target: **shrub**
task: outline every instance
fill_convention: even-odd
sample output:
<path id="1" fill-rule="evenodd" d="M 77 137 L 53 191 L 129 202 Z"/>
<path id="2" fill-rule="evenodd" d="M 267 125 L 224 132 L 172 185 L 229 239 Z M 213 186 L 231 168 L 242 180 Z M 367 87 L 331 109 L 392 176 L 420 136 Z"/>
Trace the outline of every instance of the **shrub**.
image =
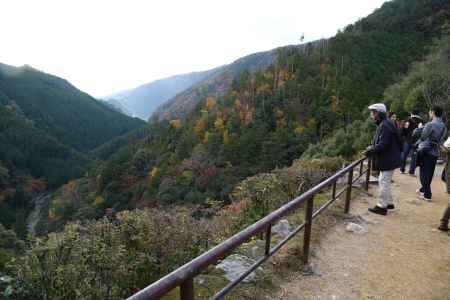
<path id="1" fill-rule="evenodd" d="M 333 174 L 342 167 L 344 161 L 339 158 L 322 158 L 324 159 L 304 160 L 296 160 L 291 167 L 281 169 L 277 169 L 270 173 L 265 173 L 250 177 L 243 181 L 235 187 L 233 194 L 233 200 L 236 202 L 242 202 L 241 208 L 238 213 L 238 217 L 231 217 L 234 221 L 233 226 L 240 228 L 245 225 L 248 225 L 260 219 L 272 211 L 296 197 Z M 238 207 L 234 204 L 233 207 Z"/>
<path id="2" fill-rule="evenodd" d="M 50 233 L 47 237 L 33 239 L 31 247 L 27 253 L 13 262 L 9 267 L 10 274 L 15 278 L 12 286 L 15 298 L 20 299 L 121 299 L 144 287 L 160 277 L 198 255 L 207 248 L 212 237 L 212 231 L 208 221 L 194 219 L 188 210 L 165 211 L 157 210 L 122 211 L 113 219 L 104 218 L 97 221 L 69 223 L 61 233 Z"/>

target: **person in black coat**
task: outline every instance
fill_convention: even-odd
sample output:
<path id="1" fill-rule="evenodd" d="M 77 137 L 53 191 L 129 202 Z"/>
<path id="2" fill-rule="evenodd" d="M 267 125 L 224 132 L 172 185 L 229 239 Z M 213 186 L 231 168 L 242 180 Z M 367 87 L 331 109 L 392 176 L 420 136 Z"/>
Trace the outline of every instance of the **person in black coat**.
<path id="1" fill-rule="evenodd" d="M 380 176 L 378 177 L 379 185 L 379 199 L 377 205 L 373 208 L 369 208 L 370 212 L 386 216 L 388 209 L 394 209 L 391 187 L 394 170 L 400 167 L 400 156 L 402 144 L 399 132 L 393 121 L 386 117 L 386 106 L 381 103 L 370 105 L 371 116 L 378 126 L 372 143 L 366 150 L 365 154 L 372 158 L 373 168 L 380 171 Z"/>
<path id="2" fill-rule="evenodd" d="M 413 176 L 415 175 L 416 164 L 417 154 L 414 150 L 413 146 L 416 141 L 413 136 L 414 131 L 424 122 L 422 118 L 417 114 L 419 113 L 415 110 L 413 110 L 410 115 L 409 119 L 405 123 L 406 126 L 402 129 L 402 134 L 404 137 L 404 144 L 403 151 L 401 156 L 401 160 L 400 173 L 405 174 L 406 165 L 406 161 L 408 156 L 410 152 L 412 152 L 411 161 L 409 169 L 409 174 Z"/>

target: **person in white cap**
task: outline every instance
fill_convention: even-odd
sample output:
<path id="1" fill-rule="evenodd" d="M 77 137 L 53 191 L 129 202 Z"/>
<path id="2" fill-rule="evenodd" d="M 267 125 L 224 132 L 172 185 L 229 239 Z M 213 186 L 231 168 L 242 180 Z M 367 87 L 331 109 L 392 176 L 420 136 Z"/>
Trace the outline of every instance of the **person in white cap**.
<path id="1" fill-rule="evenodd" d="M 378 177 L 379 187 L 379 200 L 375 207 L 369 209 L 370 212 L 382 215 L 386 215 L 388 210 L 395 208 L 392 196 L 391 187 L 394 170 L 400 167 L 401 158 L 400 156 L 402 145 L 401 139 L 395 124 L 386 116 L 387 112 L 386 106 L 382 102 L 368 106 L 372 118 L 378 126 L 372 143 L 371 145 L 367 147 L 365 154 L 372 158 L 372 165 L 374 169 L 380 171 L 380 176 Z"/>

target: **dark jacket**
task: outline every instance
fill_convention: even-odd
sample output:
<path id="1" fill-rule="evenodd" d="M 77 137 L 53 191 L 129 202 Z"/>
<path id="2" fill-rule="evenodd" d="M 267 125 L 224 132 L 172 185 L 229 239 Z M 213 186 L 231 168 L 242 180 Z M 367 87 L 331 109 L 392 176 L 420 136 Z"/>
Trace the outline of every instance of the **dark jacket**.
<path id="1" fill-rule="evenodd" d="M 372 145 L 368 147 L 367 152 L 366 150 L 367 155 L 371 156 L 373 160 L 373 169 L 383 171 L 394 170 L 400 166 L 400 156 L 402 144 L 399 133 L 394 123 L 390 120 L 383 116 L 381 120 L 377 122 L 378 124 L 377 130 L 374 137 Z"/>
<path id="2" fill-rule="evenodd" d="M 417 145 L 415 145 L 420 138 L 422 134 L 423 130 L 423 126 L 422 128 L 416 128 L 413 132 L 412 136 L 411 137 L 412 144 L 417 148 Z"/>
<path id="3" fill-rule="evenodd" d="M 419 116 L 415 115 L 413 115 L 406 121 L 409 122 L 409 126 L 410 127 L 402 129 L 405 131 L 401 134 L 404 136 L 406 142 L 411 145 L 414 143 L 413 138 L 412 138 L 414 130 L 418 128 L 418 126 L 420 123 L 424 123 L 423 119 Z"/>

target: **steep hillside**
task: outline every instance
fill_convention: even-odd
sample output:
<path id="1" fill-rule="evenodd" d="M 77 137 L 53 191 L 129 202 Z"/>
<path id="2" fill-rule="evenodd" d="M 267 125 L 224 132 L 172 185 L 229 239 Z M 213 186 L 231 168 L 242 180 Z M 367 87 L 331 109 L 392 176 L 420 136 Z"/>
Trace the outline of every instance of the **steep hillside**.
<path id="1" fill-rule="evenodd" d="M 8 98 L 9 103 L 19 109 L 23 114 L 35 127 L 45 131 L 59 141 L 81 151 L 88 151 L 117 136 L 143 125 L 142 121 L 128 117 L 108 107 L 104 104 L 77 89 L 65 80 L 39 71 L 27 66 L 17 68 L 0 63 L 0 90 L 4 96 Z"/>
<path id="2" fill-rule="evenodd" d="M 233 200 L 231 192 L 234 185 L 244 178 L 279 167 L 287 166 L 296 158 L 302 155 L 309 146 L 331 137 L 333 141 L 331 155 L 351 158 L 358 149 L 353 145 L 364 146 L 370 140 L 371 126 L 365 121 L 368 115 L 365 110 L 369 102 L 381 100 L 386 88 L 407 72 L 413 62 L 422 59 L 429 53 L 434 39 L 444 36 L 450 8 L 448 1 L 396 0 L 386 4 L 369 17 L 349 26 L 332 38 L 300 47 L 287 47 L 276 50 L 272 65 L 254 72 L 245 71 L 236 75 L 221 93 L 206 92 L 199 97 L 193 110 L 182 118 L 153 123 L 143 130 L 121 138 L 94 152 L 105 159 L 112 153 L 105 163 L 100 164 L 87 178 L 73 183 L 68 192 L 62 191 L 56 195 L 56 204 L 50 207 L 51 214 L 58 220 L 78 218 L 81 214 L 73 215 L 66 207 L 77 207 L 76 211 L 90 212 L 84 216 L 101 216 L 107 208 L 119 210 L 136 207 L 193 203 L 207 206 L 213 203 L 226 203 Z"/>
<path id="3" fill-rule="evenodd" d="M 300 194 L 341 168 L 343 161 L 339 156 L 350 159 L 369 141 L 373 124 L 367 121 L 367 104 L 384 98 L 401 113 L 414 107 L 425 110 L 424 102 L 449 104 L 449 30 L 450 2 L 438 0 L 392 0 L 368 17 L 344 29 L 333 38 L 303 46 L 278 49 L 271 65 L 254 72 L 244 71 L 237 74 L 223 91 L 202 94 L 193 109 L 180 118 L 152 123 L 116 138 L 92 151 L 91 155 L 102 158 L 83 178 L 71 181 L 50 195 L 51 202 L 41 207 L 43 217 L 34 228 L 40 234 L 60 228 L 60 232 L 33 239 L 24 254 L 11 261 L 8 275 L 12 277 L 12 298 L 24 299 L 44 297 L 77 298 L 81 290 L 83 297 L 122 299 L 160 277 L 241 228 L 259 219 L 286 201 Z M 3 245 L 7 257 L 18 246 L 12 233 L 0 227 L 0 235 L 10 237 Z M 334 156 L 315 160 L 293 160 L 307 153 Z M 10 170 L 0 163 L 0 185 L 8 181 Z M 92 219 L 88 222 L 76 222 L 62 228 L 67 221 Z M 24 115 L 9 104 L 17 119 Z M 20 191 L 12 203 L 23 203 Z M 39 182 L 30 182 L 31 187 L 39 186 Z M 137 207 L 148 210 L 126 211 Z"/>
<path id="4" fill-rule="evenodd" d="M 132 116 L 138 117 L 144 120 L 147 120 L 155 110 L 158 107 L 171 98 L 195 84 L 207 78 L 221 70 L 221 67 L 201 72 L 194 72 L 186 74 L 178 75 L 154 81 L 140 86 L 133 89 L 124 91 L 105 97 L 105 99 L 115 106 L 118 102 L 130 112 Z"/>
<path id="5" fill-rule="evenodd" d="M 53 190 L 73 179 L 82 176 L 93 161 L 88 156 L 88 151 L 116 137 L 127 133 L 145 124 L 143 121 L 125 116 L 77 89 L 64 80 L 38 71 L 27 66 L 18 68 L 0 64 L 0 223 L 9 228 L 13 228 L 21 238 L 26 235 L 26 218 L 33 207 L 32 198 L 41 193 Z"/>
<path id="6" fill-rule="evenodd" d="M 133 114 L 132 112 L 128 110 L 122 100 L 114 99 L 108 99 L 107 101 L 105 100 L 100 100 L 109 107 L 121 113 L 131 117 Z"/>
<path id="7" fill-rule="evenodd" d="M 274 61 L 276 54 L 276 49 L 271 51 L 256 53 L 241 58 L 230 64 L 213 70 L 216 70 L 203 80 L 192 86 L 161 105 L 153 114 L 151 120 L 153 121 L 168 120 L 180 118 L 184 118 L 188 113 L 192 111 L 199 102 L 205 95 L 212 94 L 216 96 L 221 95 L 226 91 L 235 77 L 240 73 L 244 71 L 253 72 L 268 67 Z"/>

